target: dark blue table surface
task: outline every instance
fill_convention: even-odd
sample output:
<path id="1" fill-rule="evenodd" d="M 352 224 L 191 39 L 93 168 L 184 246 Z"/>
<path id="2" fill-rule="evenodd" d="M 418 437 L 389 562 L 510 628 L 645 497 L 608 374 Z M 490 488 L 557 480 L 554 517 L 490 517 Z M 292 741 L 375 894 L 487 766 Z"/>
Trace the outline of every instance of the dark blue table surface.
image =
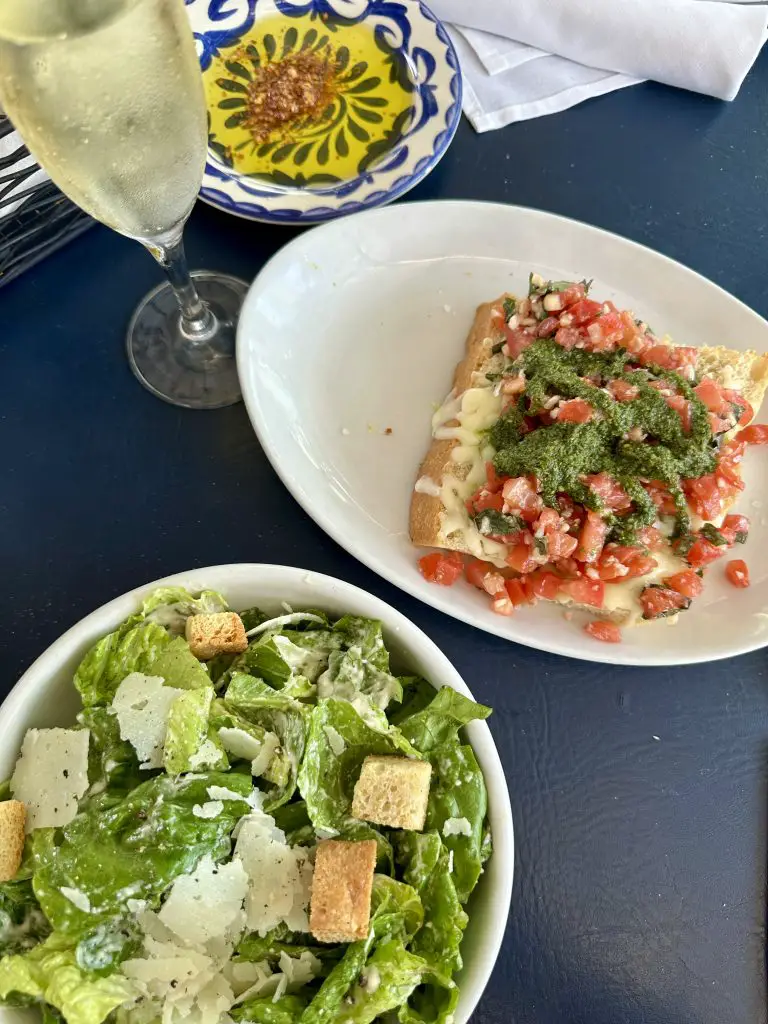
<path id="1" fill-rule="evenodd" d="M 194 566 L 243 561 L 283 562 L 337 575 L 377 594 L 405 612 L 445 650 L 479 697 L 496 708 L 490 723 L 507 772 L 516 824 L 517 872 L 504 949 L 475 1021 L 526 1024 L 758 1024 L 766 1020 L 765 956 L 766 770 L 768 751 L 768 682 L 764 652 L 692 669 L 625 669 L 588 665 L 518 647 L 450 620 L 390 586 L 330 541 L 282 487 L 253 435 L 243 406 L 203 414 L 172 408 L 143 391 L 131 375 L 123 351 L 124 330 L 135 303 L 158 281 L 158 270 L 139 246 L 98 226 L 0 293 L 0 696 L 60 633 L 103 602 L 138 584 Z M 766 315 L 768 200 L 768 53 L 764 53 L 732 105 L 649 84 L 613 94 L 564 113 L 479 136 L 464 122 L 448 155 L 410 199 L 462 197 L 522 204 L 566 214 L 634 238 L 694 267 Z M 191 265 L 215 267 L 249 279 L 293 232 L 240 221 L 199 205 L 186 235 Z"/>

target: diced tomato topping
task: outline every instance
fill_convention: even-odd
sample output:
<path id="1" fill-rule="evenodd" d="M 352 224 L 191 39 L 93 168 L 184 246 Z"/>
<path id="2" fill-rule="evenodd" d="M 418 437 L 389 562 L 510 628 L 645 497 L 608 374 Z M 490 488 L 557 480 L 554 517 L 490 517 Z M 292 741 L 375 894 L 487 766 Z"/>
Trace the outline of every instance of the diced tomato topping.
<path id="1" fill-rule="evenodd" d="M 727 417 L 731 411 L 730 404 L 725 398 L 723 390 L 717 382 L 705 376 L 693 391 L 710 412 L 715 414 L 719 417 Z"/>
<path id="2" fill-rule="evenodd" d="M 683 488 L 690 506 L 694 512 L 704 520 L 712 520 L 721 514 L 725 492 L 718 487 L 717 477 L 713 472 L 697 478 L 683 480 Z"/>
<path id="3" fill-rule="evenodd" d="M 539 323 L 537 330 L 537 336 L 542 338 L 546 337 L 550 337 L 555 334 L 559 327 L 559 321 L 557 317 L 549 316 Z"/>
<path id="4" fill-rule="evenodd" d="M 736 436 L 736 441 L 740 441 L 749 444 L 768 444 L 768 425 L 764 424 L 753 424 L 741 430 Z"/>
<path id="5" fill-rule="evenodd" d="M 627 511 L 631 506 L 631 500 L 622 487 L 608 473 L 603 473 L 587 475 L 582 478 L 583 482 L 599 497 L 606 508 L 616 511 Z"/>
<path id="6" fill-rule="evenodd" d="M 620 627 L 613 623 L 602 621 L 593 621 L 588 623 L 584 627 L 584 631 L 593 638 L 600 641 L 610 643 L 619 643 L 623 640 Z"/>
<path id="7" fill-rule="evenodd" d="M 566 322 L 569 326 L 579 327 L 589 323 L 599 315 L 602 309 L 602 304 L 596 301 L 585 298 L 569 307 L 565 316 L 570 317 Z"/>
<path id="8" fill-rule="evenodd" d="M 560 327 L 556 333 L 555 338 L 557 343 L 567 350 L 571 350 L 584 340 L 583 336 L 577 328 L 569 327 Z"/>
<path id="9" fill-rule="evenodd" d="M 507 339 L 506 344 L 507 353 L 512 359 L 516 359 L 522 352 L 534 342 L 535 336 L 524 329 L 505 326 L 504 331 Z"/>
<path id="10" fill-rule="evenodd" d="M 738 588 L 746 588 L 750 586 L 749 570 L 744 560 L 740 559 L 730 560 L 726 565 L 725 571 L 728 581 L 734 586 Z"/>
<path id="11" fill-rule="evenodd" d="M 645 619 L 654 619 L 666 616 L 679 610 L 687 609 L 690 605 L 690 599 L 668 587 L 649 586 L 644 589 L 639 597 Z"/>
<path id="12" fill-rule="evenodd" d="M 592 419 L 594 410 L 585 400 L 579 398 L 575 398 L 563 402 L 558 406 L 557 417 L 558 422 L 575 423 L 579 424 L 588 422 Z"/>
<path id="13" fill-rule="evenodd" d="M 690 347 L 672 346 L 661 344 L 654 344 L 639 355 L 638 361 L 643 365 L 655 364 L 665 369 L 675 370 L 689 378 L 693 376 L 698 358 L 698 349 Z"/>
<path id="14" fill-rule="evenodd" d="M 419 559 L 418 565 L 422 574 L 427 581 L 445 586 L 451 586 L 461 577 L 463 569 L 463 556 L 457 552 L 435 552 L 426 555 Z"/>
<path id="15" fill-rule="evenodd" d="M 514 546 L 508 555 L 506 560 L 508 565 L 520 574 L 525 574 L 530 572 L 537 568 L 538 564 L 532 556 L 532 549 L 527 543 L 523 542 Z"/>
<path id="16" fill-rule="evenodd" d="M 595 352 L 610 351 L 624 339 L 625 326 L 619 314 L 611 312 L 604 314 L 591 322 L 587 328 L 588 343 L 586 347 Z"/>
<path id="17" fill-rule="evenodd" d="M 680 395 L 665 396 L 666 404 L 679 415 L 684 433 L 689 433 L 691 425 L 691 413 L 690 402 Z"/>
<path id="18" fill-rule="evenodd" d="M 738 391 L 730 389 L 723 389 L 723 395 L 728 402 L 739 407 L 741 411 L 738 420 L 738 426 L 744 426 L 750 422 L 754 415 L 754 411 L 750 403 Z"/>
<path id="19" fill-rule="evenodd" d="M 608 582 L 613 581 L 618 582 L 646 575 L 658 566 L 658 561 L 644 553 L 642 548 L 635 546 L 622 546 L 615 544 L 607 544 L 600 556 L 597 567 L 600 579 Z"/>
<path id="20" fill-rule="evenodd" d="M 725 518 L 720 528 L 720 532 L 729 544 L 740 543 L 744 543 L 747 538 L 750 526 L 750 521 L 746 516 L 735 514 L 729 514 Z"/>
<path id="21" fill-rule="evenodd" d="M 689 564 L 694 568 L 700 568 L 722 557 L 726 550 L 725 546 L 720 546 L 713 544 L 705 538 L 699 536 L 691 546 L 685 557 Z"/>
<path id="22" fill-rule="evenodd" d="M 677 573 L 665 579 L 664 582 L 666 586 L 687 598 L 692 599 L 700 595 L 703 590 L 704 583 L 702 578 L 692 569 L 687 569 Z"/>
<path id="23" fill-rule="evenodd" d="M 560 561 L 564 559 L 569 559 L 574 553 L 578 545 L 578 539 L 570 534 L 561 532 L 557 532 L 547 535 L 547 551 L 550 561 Z"/>
<path id="24" fill-rule="evenodd" d="M 651 551 L 658 551 L 664 546 L 665 540 L 660 531 L 654 527 L 644 527 L 638 533 L 638 540 L 643 547 Z"/>
<path id="25" fill-rule="evenodd" d="M 669 491 L 664 483 L 660 481 L 652 481 L 642 485 L 655 505 L 661 515 L 674 515 L 676 512 L 676 507 Z"/>
<path id="26" fill-rule="evenodd" d="M 578 560 L 586 562 L 596 562 L 603 548 L 608 530 L 607 523 L 596 513 L 589 510 L 580 534 L 575 556 Z"/>
<path id="27" fill-rule="evenodd" d="M 607 389 L 616 400 L 621 402 L 634 400 L 639 394 L 639 387 L 623 380 L 617 379 L 608 382 Z"/>
<path id="28" fill-rule="evenodd" d="M 601 581 L 582 577 L 577 579 L 563 581 L 561 585 L 561 592 L 570 597 L 575 603 L 597 608 L 602 608 L 605 594 L 605 584 Z"/>
<path id="29" fill-rule="evenodd" d="M 521 476 L 509 478 L 504 482 L 502 492 L 504 500 L 511 511 L 519 513 L 527 522 L 535 522 L 543 506 L 543 502 L 534 485 L 528 477 Z"/>
<path id="30" fill-rule="evenodd" d="M 541 531 L 542 534 L 547 535 L 561 528 L 565 528 L 566 525 L 557 512 L 553 509 L 549 507 L 545 507 L 542 511 L 535 524 L 535 533 Z"/>
<path id="31" fill-rule="evenodd" d="M 529 598 L 523 580 L 517 579 L 506 579 L 506 588 L 508 596 L 513 606 L 517 607 L 529 603 Z"/>
<path id="32" fill-rule="evenodd" d="M 569 285 L 566 289 L 558 293 L 565 307 L 570 306 L 578 302 L 586 296 L 586 289 L 583 283 L 574 283 Z"/>
<path id="33" fill-rule="evenodd" d="M 563 581 L 560 577 L 551 572 L 542 569 L 538 569 L 527 575 L 524 580 L 525 592 L 531 601 L 540 598 L 547 600 L 554 600 L 560 592 Z"/>
<path id="34" fill-rule="evenodd" d="M 495 492 L 500 491 L 506 478 L 498 475 L 492 462 L 488 461 L 485 466 L 486 472 L 486 487 L 488 491 Z"/>
<path id="35" fill-rule="evenodd" d="M 486 574 L 483 579 L 482 584 L 482 588 L 488 594 L 493 597 L 506 593 L 505 579 L 499 571 L 494 571 Z"/>
<path id="36" fill-rule="evenodd" d="M 709 413 L 708 415 L 710 427 L 714 436 L 715 435 L 726 432 L 732 425 L 730 421 L 722 418 L 713 413 Z"/>
<path id="37" fill-rule="evenodd" d="M 738 466 L 742 460 L 746 446 L 744 442 L 732 439 L 722 446 L 716 472 L 718 477 L 723 479 L 737 490 L 742 490 L 744 486 Z"/>
<path id="38" fill-rule="evenodd" d="M 484 579 L 488 574 L 498 572 L 490 562 L 474 559 L 467 562 L 464 569 L 465 577 L 469 583 L 478 588 L 484 590 Z"/>
<path id="39" fill-rule="evenodd" d="M 467 509 L 470 515 L 473 516 L 489 509 L 501 512 L 504 505 L 503 496 L 499 493 L 492 493 L 483 488 L 467 501 Z"/>

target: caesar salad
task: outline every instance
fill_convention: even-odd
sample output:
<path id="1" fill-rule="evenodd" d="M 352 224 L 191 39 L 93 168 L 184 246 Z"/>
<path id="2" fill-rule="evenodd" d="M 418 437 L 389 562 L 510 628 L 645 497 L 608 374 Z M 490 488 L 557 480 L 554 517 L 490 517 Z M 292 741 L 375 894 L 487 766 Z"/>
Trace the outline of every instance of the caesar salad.
<path id="1" fill-rule="evenodd" d="M 28 729 L 14 771 L 0 791 L 0 1004 L 39 1006 L 46 1024 L 240 1024 L 367 1024 L 376 1020 L 412 1024 L 451 1024 L 459 993 L 457 982 L 468 901 L 491 854 L 485 781 L 462 727 L 491 710 L 419 677 L 396 674 L 378 620 L 288 608 L 275 617 L 255 608 L 235 613 L 220 594 L 167 587 L 151 593 L 137 612 L 89 649 L 73 676 L 83 707 L 70 728 Z"/>

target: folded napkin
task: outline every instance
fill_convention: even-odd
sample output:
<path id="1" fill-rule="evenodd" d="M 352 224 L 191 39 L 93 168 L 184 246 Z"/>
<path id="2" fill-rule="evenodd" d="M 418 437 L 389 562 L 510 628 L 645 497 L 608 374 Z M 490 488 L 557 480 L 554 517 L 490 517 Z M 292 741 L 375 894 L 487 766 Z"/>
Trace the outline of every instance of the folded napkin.
<path id="1" fill-rule="evenodd" d="M 728 100 L 733 99 L 766 38 L 768 7 L 763 3 L 719 2 L 715 0 L 450 0 L 430 0 L 433 11 L 448 24 L 462 62 L 465 84 L 465 111 L 478 131 L 561 110 L 585 99 L 650 79 Z"/>

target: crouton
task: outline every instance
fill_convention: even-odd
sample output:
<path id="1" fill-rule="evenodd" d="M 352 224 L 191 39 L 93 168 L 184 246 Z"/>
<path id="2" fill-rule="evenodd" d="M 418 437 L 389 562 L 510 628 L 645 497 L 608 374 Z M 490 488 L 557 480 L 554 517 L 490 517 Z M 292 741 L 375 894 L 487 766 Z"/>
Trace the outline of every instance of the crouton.
<path id="1" fill-rule="evenodd" d="M 352 813 L 354 817 L 392 828 L 415 830 L 423 830 L 425 822 L 431 775 L 431 766 L 429 762 L 410 759 L 405 757 L 384 755 L 370 755 L 365 758 L 360 775 L 354 790 Z"/>
<path id="2" fill-rule="evenodd" d="M 219 654 L 231 654 L 243 652 L 249 646 L 242 620 L 236 612 L 221 612 L 212 614 L 191 615 L 186 621 L 186 638 L 194 655 L 201 660 L 208 660 Z"/>
<path id="3" fill-rule="evenodd" d="M 371 893 L 377 850 L 376 840 L 354 842 L 326 839 L 318 844 L 314 870 L 310 910 L 310 932 L 318 941 L 331 943 L 355 941 L 366 938 L 369 928 Z"/>
<path id="4" fill-rule="evenodd" d="M 8 800 L 0 803 L 0 882 L 11 881 L 15 876 L 21 863 L 25 841 L 26 809 L 22 802 L 15 800 Z"/>

